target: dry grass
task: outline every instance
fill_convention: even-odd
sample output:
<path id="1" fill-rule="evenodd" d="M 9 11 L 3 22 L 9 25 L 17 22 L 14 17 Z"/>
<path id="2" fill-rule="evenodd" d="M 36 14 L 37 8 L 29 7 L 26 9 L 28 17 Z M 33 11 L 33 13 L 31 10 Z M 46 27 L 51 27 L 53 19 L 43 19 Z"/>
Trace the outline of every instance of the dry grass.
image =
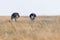
<path id="1" fill-rule="evenodd" d="M 32 21 L 28 18 L 30 17 L 20 17 L 17 22 L 11 21 L 13 22 L 9 21 L 10 19 L 10 17 L 0 17 L 0 40 L 60 40 L 60 17 L 59 16 L 53 17 L 54 16 L 50 17 L 46 17 L 48 16 L 43 17 L 41 16 L 42 17 L 38 17 L 34 20 L 36 21 Z"/>

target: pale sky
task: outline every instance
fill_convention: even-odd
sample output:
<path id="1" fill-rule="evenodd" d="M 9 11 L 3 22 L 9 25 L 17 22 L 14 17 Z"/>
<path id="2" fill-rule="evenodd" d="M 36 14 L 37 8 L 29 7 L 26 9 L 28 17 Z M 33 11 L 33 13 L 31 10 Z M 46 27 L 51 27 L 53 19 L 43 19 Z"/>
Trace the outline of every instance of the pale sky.
<path id="1" fill-rule="evenodd" d="M 12 14 L 13 12 L 17 12 L 22 16 L 27 16 L 31 14 L 29 13 L 35 13 L 37 15 L 42 16 L 40 15 L 45 16 L 55 16 L 53 15 L 57 16 L 55 15 L 60 15 L 60 0 L 0 0 L 0 16 L 8 16 Z"/>

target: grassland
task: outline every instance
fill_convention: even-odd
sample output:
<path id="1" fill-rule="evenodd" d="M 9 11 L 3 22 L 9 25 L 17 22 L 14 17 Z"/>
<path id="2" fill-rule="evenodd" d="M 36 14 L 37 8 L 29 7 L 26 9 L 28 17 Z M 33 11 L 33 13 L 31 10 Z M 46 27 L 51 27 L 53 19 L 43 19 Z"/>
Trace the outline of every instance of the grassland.
<path id="1" fill-rule="evenodd" d="M 60 40 L 60 16 L 53 16 L 49 17 L 51 16 L 47 17 L 49 16 L 44 16 L 38 17 L 33 21 L 30 20 L 29 17 L 20 17 L 17 21 L 17 22 L 12 21 L 11 22 L 10 17 L 4 16 L 2 17 L 1 15 L 0 20 L 0 40 Z"/>

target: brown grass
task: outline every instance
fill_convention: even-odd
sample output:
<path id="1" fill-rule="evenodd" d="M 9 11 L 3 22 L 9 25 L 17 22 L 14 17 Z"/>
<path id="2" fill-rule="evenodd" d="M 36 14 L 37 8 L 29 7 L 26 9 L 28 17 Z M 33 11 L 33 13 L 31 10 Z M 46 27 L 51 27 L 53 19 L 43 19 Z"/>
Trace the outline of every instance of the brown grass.
<path id="1" fill-rule="evenodd" d="M 8 21 L 10 20 L 10 17 L 3 16 L 5 17 L 0 17 L 0 40 L 60 40 L 60 17 L 58 16 L 54 16 L 56 17 L 52 16 L 50 17 L 46 16 L 42 17 L 44 16 L 38 17 L 33 21 L 30 20 L 29 17 L 20 17 L 17 22 L 12 21 Z"/>

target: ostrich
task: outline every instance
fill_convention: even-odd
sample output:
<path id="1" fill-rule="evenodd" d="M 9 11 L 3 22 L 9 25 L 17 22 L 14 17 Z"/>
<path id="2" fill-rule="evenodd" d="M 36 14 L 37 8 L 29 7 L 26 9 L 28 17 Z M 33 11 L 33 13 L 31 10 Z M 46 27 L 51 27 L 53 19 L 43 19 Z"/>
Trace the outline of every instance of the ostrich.
<path id="1" fill-rule="evenodd" d="M 20 17 L 19 13 L 15 12 L 11 15 L 11 20 L 15 19 L 16 22 L 18 17 L 19 18 Z"/>
<path id="2" fill-rule="evenodd" d="M 36 16 L 36 14 L 35 13 L 31 13 L 29 17 L 30 17 L 31 20 L 34 20 Z"/>

